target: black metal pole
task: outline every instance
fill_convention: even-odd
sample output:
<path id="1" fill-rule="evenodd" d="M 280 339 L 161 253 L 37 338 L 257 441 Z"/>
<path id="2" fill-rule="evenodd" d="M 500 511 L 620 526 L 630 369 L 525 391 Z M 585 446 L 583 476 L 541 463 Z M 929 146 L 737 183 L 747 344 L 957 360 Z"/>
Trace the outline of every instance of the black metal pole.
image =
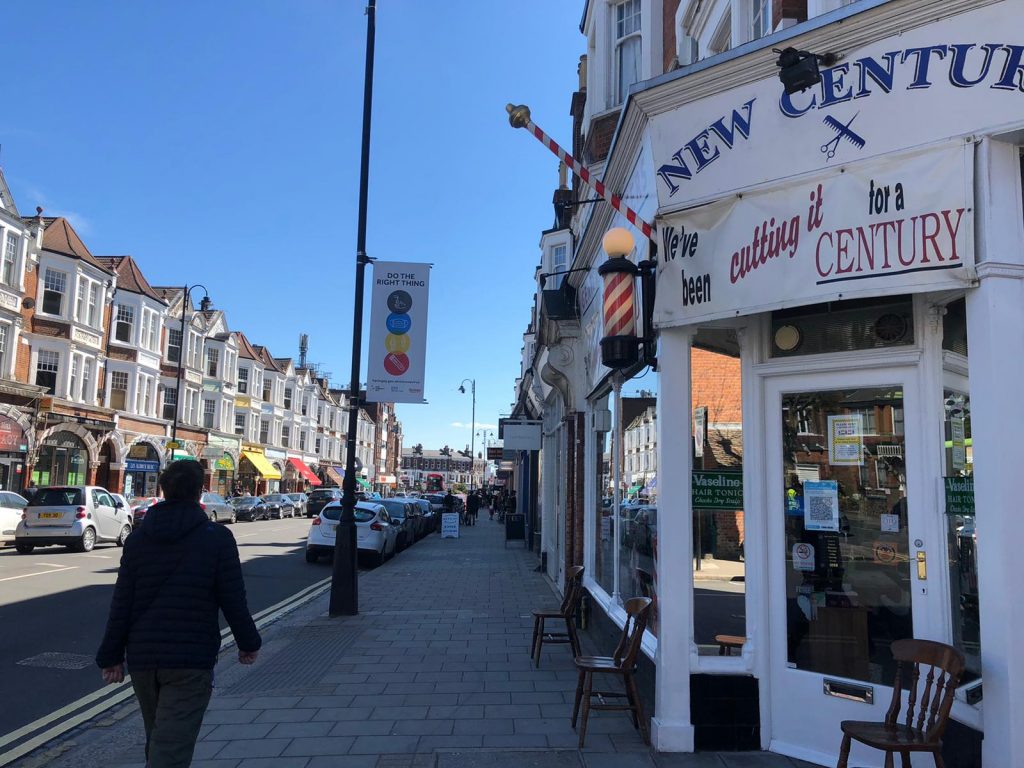
<path id="1" fill-rule="evenodd" d="M 343 506 L 341 518 L 337 527 L 329 612 L 332 617 L 358 615 L 357 539 L 354 516 L 356 484 L 355 469 L 357 426 L 360 397 L 361 346 L 365 267 L 369 261 L 366 251 L 366 226 L 375 29 L 375 0 L 367 0 L 367 29 L 359 201 L 357 231 L 357 243 L 351 376 L 347 441 L 346 469 L 343 481 Z"/>
<path id="2" fill-rule="evenodd" d="M 172 443 L 177 443 L 176 439 L 180 410 L 182 406 L 181 390 L 182 374 L 182 359 L 185 353 L 185 330 L 186 308 L 190 288 L 186 285 L 183 289 L 182 300 L 181 333 L 182 338 L 179 348 L 179 357 L 177 369 L 176 396 L 176 406 L 171 439 Z M 172 447 L 172 460 L 173 458 L 173 452 L 178 449 Z"/>

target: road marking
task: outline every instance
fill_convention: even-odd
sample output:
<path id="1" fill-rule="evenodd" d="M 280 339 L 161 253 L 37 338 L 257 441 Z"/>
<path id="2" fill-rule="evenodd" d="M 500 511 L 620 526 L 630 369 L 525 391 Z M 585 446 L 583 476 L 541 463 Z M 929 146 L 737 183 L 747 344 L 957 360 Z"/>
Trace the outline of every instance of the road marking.
<path id="1" fill-rule="evenodd" d="M 55 567 L 60 568 L 67 567 L 63 564 L 58 564 L 42 562 L 39 562 L 36 564 L 51 567 Z"/>
<path id="2" fill-rule="evenodd" d="M 102 555 L 90 554 L 85 557 L 104 559 L 110 559 L 112 558 L 108 555 Z"/>
<path id="3" fill-rule="evenodd" d="M 59 720 L 60 722 L 8 751 L 0 754 L 0 767 L 5 766 L 26 755 L 55 738 L 69 731 L 130 698 L 134 693 L 127 675 L 125 682 L 115 686 L 105 686 L 0 738 L 0 749 Z M 258 612 L 253 617 L 257 627 L 261 629 L 275 621 L 286 613 L 299 607 L 323 594 L 330 587 L 331 577 L 327 577 Z M 67 719 L 62 719 L 74 712 L 97 701 L 93 706 Z M 226 639 L 232 634 L 229 627 L 221 631 L 221 639 Z M 233 639 L 221 647 L 221 654 L 235 644 Z"/>
<path id="4" fill-rule="evenodd" d="M 2 578 L 0 578 L 0 582 L 3 582 L 35 576 L 52 574 L 64 571 L 78 568 L 78 566 L 60 566 L 53 570 L 42 572 L 37 572 Z"/>

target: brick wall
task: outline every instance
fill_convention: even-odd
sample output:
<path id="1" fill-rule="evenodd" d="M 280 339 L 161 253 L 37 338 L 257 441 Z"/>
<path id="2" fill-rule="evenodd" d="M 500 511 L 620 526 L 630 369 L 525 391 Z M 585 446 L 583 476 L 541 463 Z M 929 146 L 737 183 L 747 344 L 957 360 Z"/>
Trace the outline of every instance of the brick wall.
<path id="1" fill-rule="evenodd" d="M 773 0 L 772 5 L 772 17 L 773 25 L 777 26 L 782 19 L 794 19 L 799 22 L 807 20 L 807 0 Z"/>
<path id="2" fill-rule="evenodd" d="M 693 348 L 692 353 L 692 366 L 693 408 L 708 406 L 708 423 L 740 423 L 742 419 L 740 363 L 739 359 L 714 352 Z"/>
<path id="3" fill-rule="evenodd" d="M 673 63 L 676 56 L 677 41 L 675 25 L 675 16 L 681 0 L 663 0 L 662 7 L 663 66 L 662 71 L 667 72 L 674 68 Z"/>

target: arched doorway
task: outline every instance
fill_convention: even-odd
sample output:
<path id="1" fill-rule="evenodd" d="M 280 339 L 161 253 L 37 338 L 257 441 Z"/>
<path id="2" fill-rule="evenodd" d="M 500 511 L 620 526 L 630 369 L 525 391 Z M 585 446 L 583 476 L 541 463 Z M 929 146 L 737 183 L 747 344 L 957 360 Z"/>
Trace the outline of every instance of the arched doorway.
<path id="1" fill-rule="evenodd" d="M 96 484 L 113 492 L 119 492 L 120 488 L 115 488 L 111 486 L 112 475 L 117 474 L 111 471 L 111 463 L 116 462 L 116 456 L 111 441 L 105 440 L 100 448 L 99 461 L 96 477 Z"/>
<path id="2" fill-rule="evenodd" d="M 39 448 L 38 459 L 32 471 L 32 483 L 38 486 L 57 485 L 83 485 L 87 482 L 89 455 L 85 442 L 75 434 L 68 431 L 59 431 L 49 436 Z"/>

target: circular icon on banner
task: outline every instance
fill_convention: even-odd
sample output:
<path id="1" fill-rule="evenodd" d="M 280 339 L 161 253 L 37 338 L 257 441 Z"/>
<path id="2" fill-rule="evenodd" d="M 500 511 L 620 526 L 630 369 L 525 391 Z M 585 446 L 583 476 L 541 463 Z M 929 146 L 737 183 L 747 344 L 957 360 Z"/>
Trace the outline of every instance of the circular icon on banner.
<path id="1" fill-rule="evenodd" d="M 405 353 L 409 350 L 411 343 L 409 336 L 405 335 L 388 334 L 385 339 L 385 346 L 388 351 L 394 353 Z"/>
<path id="2" fill-rule="evenodd" d="M 400 376 L 407 372 L 410 366 L 409 358 L 403 353 L 392 352 L 385 357 L 383 364 L 386 371 L 393 376 Z"/>
<path id="3" fill-rule="evenodd" d="M 393 292 L 388 296 L 387 305 L 391 312 L 401 314 L 406 313 L 412 308 L 412 299 L 409 293 L 403 290 L 398 290 Z"/>
<path id="4" fill-rule="evenodd" d="M 394 313 L 389 315 L 386 321 L 386 326 L 389 332 L 393 334 L 405 334 L 411 329 L 411 318 L 406 314 L 396 314 Z"/>

